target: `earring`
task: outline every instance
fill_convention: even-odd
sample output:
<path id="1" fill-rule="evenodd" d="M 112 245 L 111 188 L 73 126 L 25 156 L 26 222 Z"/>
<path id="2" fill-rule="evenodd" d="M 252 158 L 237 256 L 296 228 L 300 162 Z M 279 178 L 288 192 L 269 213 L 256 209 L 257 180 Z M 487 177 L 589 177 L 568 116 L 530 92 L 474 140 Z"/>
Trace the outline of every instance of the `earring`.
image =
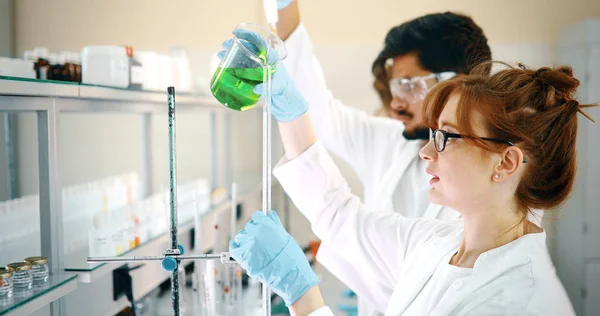
<path id="1" fill-rule="evenodd" d="M 496 180 L 500 178 L 500 175 L 499 174 L 495 174 L 494 176 L 494 180 L 495 178 Z"/>

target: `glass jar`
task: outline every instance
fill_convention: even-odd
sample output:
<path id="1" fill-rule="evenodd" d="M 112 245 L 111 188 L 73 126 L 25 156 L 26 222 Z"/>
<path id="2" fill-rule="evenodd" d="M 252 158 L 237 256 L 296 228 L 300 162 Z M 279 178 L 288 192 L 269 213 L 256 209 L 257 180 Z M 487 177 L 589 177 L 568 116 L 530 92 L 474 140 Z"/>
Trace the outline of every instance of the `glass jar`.
<path id="1" fill-rule="evenodd" d="M 13 287 L 12 272 L 5 268 L 0 268 L 0 299 L 13 297 L 12 296 L 13 292 Z"/>
<path id="2" fill-rule="evenodd" d="M 31 264 L 24 262 L 19 262 L 15 263 L 7 264 L 7 269 L 12 272 L 13 286 L 15 291 L 26 290 L 31 289 L 33 284 L 33 278 L 31 272 Z"/>
<path id="3" fill-rule="evenodd" d="M 26 258 L 23 260 L 31 265 L 31 273 L 33 280 L 34 284 L 42 284 L 47 282 L 49 278 L 49 273 L 48 260 L 46 257 L 39 256 L 33 257 Z"/>

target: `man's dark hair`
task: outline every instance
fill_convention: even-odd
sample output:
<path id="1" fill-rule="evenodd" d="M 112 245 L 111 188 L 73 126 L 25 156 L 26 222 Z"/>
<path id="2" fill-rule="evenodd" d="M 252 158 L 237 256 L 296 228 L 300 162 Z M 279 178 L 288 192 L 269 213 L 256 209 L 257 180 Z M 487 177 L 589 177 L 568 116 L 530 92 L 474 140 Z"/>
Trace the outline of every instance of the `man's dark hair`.
<path id="1" fill-rule="evenodd" d="M 421 67 L 432 72 L 453 71 L 460 74 L 469 74 L 475 66 L 483 62 L 491 62 L 491 51 L 487 42 L 487 38 L 480 27 L 469 16 L 448 12 L 427 15 L 411 20 L 393 28 L 389 31 L 385 39 L 385 46 L 373 64 L 372 71 L 375 76 L 375 87 L 387 107 L 391 101 L 391 96 L 388 85 L 389 77 L 386 63 L 388 59 L 414 52 L 418 57 Z"/>

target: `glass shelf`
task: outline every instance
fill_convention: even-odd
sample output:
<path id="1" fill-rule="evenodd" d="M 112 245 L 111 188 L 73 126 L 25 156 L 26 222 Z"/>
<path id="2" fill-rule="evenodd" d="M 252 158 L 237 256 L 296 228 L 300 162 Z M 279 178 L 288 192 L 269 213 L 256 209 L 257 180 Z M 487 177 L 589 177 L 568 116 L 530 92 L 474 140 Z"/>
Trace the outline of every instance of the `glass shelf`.
<path id="1" fill-rule="evenodd" d="M 34 97 L 77 97 L 79 92 L 79 85 L 75 82 L 69 82 L 49 80 L 41 80 L 28 78 L 5 76 L 0 76 L 0 95 Z"/>
<path id="2" fill-rule="evenodd" d="M 29 82 L 40 83 L 58 84 L 73 85 L 77 85 L 80 83 L 76 82 L 63 81 L 51 80 L 44 80 L 32 78 L 17 77 L 0 75 L 0 80 L 19 81 Z"/>
<path id="3" fill-rule="evenodd" d="M 89 87 L 97 87 L 110 89 L 122 91 L 139 92 L 146 93 L 163 93 L 163 91 L 157 90 L 151 90 L 135 89 L 115 87 L 110 86 L 90 84 L 77 82 L 68 81 L 52 80 L 45 80 L 41 79 L 20 77 L 8 76 L 0 75 L 0 80 L 19 81 L 39 83 L 59 84 L 70 85 L 79 85 Z M 187 92 L 177 92 L 178 95 L 197 96 L 202 96 L 197 93 Z"/>
<path id="4" fill-rule="evenodd" d="M 0 95 L 17 96 L 52 97 L 52 96 L 95 101 L 128 102 L 156 104 L 166 104 L 167 100 L 166 86 L 164 91 L 135 89 L 123 88 L 66 81 L 46 80 L 19 77 L 5 76 L 0 76 Z M 211 95 L 197 91 L 189 92 L 176 91 L 177 100 L 179 104 L 213 108 L 224 108 Z M 60 109 L 66 111 L 70 110 L 70 106 L 65 106 Z M 93 108 L 87 110 L 99 110 L 96 103 Z M 81 107 L 74 106 L 74 110 L 81 110 Z"/>
<path id="5" fill-rule="evenodd" d="M 166 86 L 163 92 L 163 90 L 148 90 L 140 89 L 124 88 L 93 84 L 83 83 L 77 83 L 81 86 L 88 87 L 92 87 L 105 88 L 120 91 L 136 92 L 143 93 L 156 93 L 165 94 L 166 92 Z M 200 97 L 205 96 L 200 94 L 192 92 L 178 92 L 176 89 L 176 93 L 177 95 L 188 96 L 195 96 Z"/>
<path id="6" fill-rule="evenodd" d="M 42 286 L 35 286 L 32 289 L 25 292 L 21 292 L 13 291 L 13 297 L 8 299 L 4 298 L 0 299 L 0 315 L 27 315 L 75 290 L 77 286 L 76 276 L 63 274 L 58 274 L 56 275 L 51 275 L 47 283 Z"/>

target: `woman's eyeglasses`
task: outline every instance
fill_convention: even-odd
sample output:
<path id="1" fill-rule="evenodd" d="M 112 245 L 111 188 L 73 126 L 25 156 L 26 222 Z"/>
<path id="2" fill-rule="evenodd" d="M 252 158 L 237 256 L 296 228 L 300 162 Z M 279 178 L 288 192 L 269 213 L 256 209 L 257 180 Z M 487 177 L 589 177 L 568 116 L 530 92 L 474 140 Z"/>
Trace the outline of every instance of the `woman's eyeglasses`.
<path id="1" fill-rule="evenodd" d="M 430 129 L 430 139 L 433 139 L 435 149 L 439 152 L 443 152 L 446 146 L 447 140 L 451 138 L 466 138 L 466 136 L 459 134 L 447 132 L 443 130 L 438 129 L 434 130 Z M 493 138 L 479 137 L 480 139 L 493 142 L 505 144 L 511 146 L 515 146 L 515 144 L 509 141 L 502 140 Z M 525 159 L 523 159 L 523 163 L 527 163 Z"/>

